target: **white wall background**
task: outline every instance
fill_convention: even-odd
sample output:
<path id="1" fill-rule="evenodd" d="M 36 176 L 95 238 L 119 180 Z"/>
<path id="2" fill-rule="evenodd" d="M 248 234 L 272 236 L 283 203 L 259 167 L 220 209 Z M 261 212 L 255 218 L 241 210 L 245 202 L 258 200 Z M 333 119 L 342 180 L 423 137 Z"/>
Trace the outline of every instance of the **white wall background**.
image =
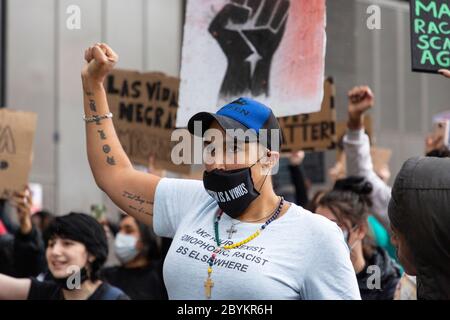
<path id="1" fill-rule="evenodd" d="M 9 0 L 7 8 L 8 23 L 7 28 L 7 107 L 17 109 L 38 112 L 38 127 L 35 141 L 33 166 L 30 181 L 42 183 L 44 187 L 44 207 L 60 214 L 75 210 L 88 212 L 91 204 L 103 203 L 105 197 L 95 184 L 89 167 L 85 150 L 84 124 L 81 118 L 83 112 L 80 73 L 83 62 L 83 53 L 85 48 L 96 42 L 108 42 L 121 57 L 117 67 L 149 71 L 160 71 L 175 76 L 179 75 L 183 10 L 183 1 L 178 0 Z M 69 16 L 66 12 L 69 5 L 78 5 L 81 10 L 81 30 L 69 30 L 66 26 L 66 21 Z"/>

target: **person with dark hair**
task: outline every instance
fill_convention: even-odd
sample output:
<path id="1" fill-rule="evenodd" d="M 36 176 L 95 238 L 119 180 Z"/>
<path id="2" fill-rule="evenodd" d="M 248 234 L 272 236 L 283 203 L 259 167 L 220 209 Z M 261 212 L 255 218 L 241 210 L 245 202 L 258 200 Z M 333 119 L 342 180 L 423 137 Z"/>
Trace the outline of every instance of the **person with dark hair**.
<path id="1" fill-rule="evenodd" d="M 316 212 L 317 207 L 319 206 L 319 202 L 322 196 L 326 194 L 329 191 L 325 189 L 318 189 L 320 190 L 316 190 L 316 191 L 311 198 L 306 206 L 306 209 L 312 212 Z"/>
<path id="2" fill-rule="evenodd" d="M 389 228 L 389 220 L 387 216 L 387 209 L 390 197 L 391 188 L 387 185 L 388 175 L 383 175 L 375 171 L 370 151 L 370 143 L 368 135 L 364 131 L 364 114 L 373 107 L 375 99 L 374 95 L 370 88 L 366 86 L 360 86 L 354 88 L 348 92 L 348 98 L 349 102 L 348 109 L 348 114 L 347 131 L 343 139 L 344 149 L 346 157 L 346 171 L 348 176 L 359 176 L 363 177 L 372 184 L 372 190 L 369 196 L 372 202 L 372 213 L 383 226 L 387 229 Z"/>
<path id="3" fill-rule="evenodd" d="M 426 156 L 429 157 L 446 158 L 450 158 L 450 150 L 446 147 L 441 148 L 432 150 L 431 151 L 426 153 Z"/>
<path id="4" fill-rule="evenodd" d="M 385 228 L 389 229 L 388 207 L 391 196 L 391 188 L 387 183 L 391 174 L 385 174 L 380 170 L 375 172 L 370 151 L 370 143 L 368 135 L 364 131 L 364 114 L 374 107 L 375 97 L 369 86 L 360 86 L 354 88 L 348 92 L 349 105 L 348 106 L 348 120 L 347 125 L 348 129 L 343 140 L 346 159 L 346 170 L 348 176 L 361 176 L 368 180 L 374 187 L 370 195 L 373 203 L 373 208 L 372 213 Z M 442 137 L 435 138 L 428 136 L 425 140 L 425 156 L 445 158 L 450 157 L 450 152 L 446 146 L 442 143 Z"/>
<path id="5" fill-rule="evenodd" d="M 417 277 L 417 300 L 441 299 L 450 300 L 450 216 L 449 212 L 450 196 L 450 159 L 430 157 L 420 157 L 407 160 L 402 167 L 394 183 L 388 212 L 392 230 L 392 241 L 397 250 L 398 257 L 405 269 L 405 273 Z"/>
<path id="6" fill-rule="evenodd" d="M 50 212 L 46 210 L 42 210 L 34 213 L 31 218 L 33 223 L 38 229 L 41 233 L 43 233 L 54 218 L 53 214 Z"/>
<path id="7" fill-rule="evenodd" d="M 19 279 L 0 274 L 0 299 L 29 300 L 121 300 L 129 299 L 121 290 L 99 280 L 98 274 L 107 257 L 108 251 L 106 236 L 103 228 L 93 217 L 80 213 L 71 213 L 67 215 L 55 218 L 48 227 L 44 235 L 44 239 L 46 246 L 46 257 L 49 270 L 51 274 L 51 281 L 40 282 L 34 278 Z"/>
<path id="8" fill-rule="evenodd" d="M 365 300 L 392 300 L 395 292 L 396 286 L 401 276 L 399 268 L 384 249 L 375 245 L 369 233 L 368 217 L 370 212 L 371 202 L 369 195 L 372 191 L 372 184 L 361 177 L 350 177 L 336 181 L 334 189 L 320 198 L 318 207 L 316 213 L 324 216 L 338 224 L 342 230 L 350 251 L 350 257 L 355 270 L 362 299 Z"/>
<path id="9" fill-rule="evenodd" d="M 149 227 L 130 216 L 123 215 L 121 219 L 119 232 L 115 236 L 115 253 L 122 265 L 106 268 L 101 271 L 101 277 L 109 283 L 121 289 L 133 300 L 167 300 L 167 295 L 162 278 L 162 268 L 161 253 L 156 236 Z"/>

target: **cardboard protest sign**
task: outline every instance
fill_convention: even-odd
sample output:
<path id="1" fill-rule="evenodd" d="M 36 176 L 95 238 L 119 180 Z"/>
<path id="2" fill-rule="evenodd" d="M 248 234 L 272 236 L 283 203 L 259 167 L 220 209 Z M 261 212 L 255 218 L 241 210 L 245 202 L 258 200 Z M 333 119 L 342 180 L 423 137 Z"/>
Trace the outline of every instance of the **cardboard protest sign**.
<path id="1" fill-rule="evenodd" d="M 6 109 L 0 109 L 0 198 L 7 198 L 11 196 L 14 191 L 23 191 L 27 184 L 32 162 L 32 154 L 35 130 L 36 130 L 37 114 L 29 112 L 14 111 Z"/>
<path id="2" fill-rule="evenodd" d="M 335 129 L 336 123 L 336 112 L 334 104 L 335 94 L 335 87 L 330 77 L 324 83 L 324 98 L 319 112 L 279 118 L 278 119 L 283 132 L 284 142 L 281 148 L 281 152 L 303 150 L 325 150 L 334 148 L 336 140 L 336 133 Z"/>
<path id="3" fill-rule="evenodd" d="M 114 114 L 113 121 L 119 139 L 125 151 L 133 163 L 148 166 L 150 154 L 154 156 L 154 166 L 158 169 L 165 169 L 176 172 L 184 173 L 189 172 L 189 166 L 181 166 L 173 164 L 171 160 L 171 152 L 173 144 L 171 140 L 171 134 L 175 127 L 176 116 L 178 108 L 178 95 L 179 79 L 155 72 L 147 73 L 140 73 L 136 71 L 114 70 L 106 79 L 105 84 L 110 110 Z"/>
<path id="4" fill-rule="evenodd" d="M 279 117 L 319 111 L 323 95 L 325 45 L 326 39 L 325 31 L 326 15 L 325 0 L 257 0 L 189 0 L 187 4 L 182 56 L 180 95 L 180 108 L 177 118 L 177 127 L 184 127 L 192 115 L 200 111 L 214 112 L 227 103 L 243 96 L 253 98 L 273 108 L 274 114 Z"/>
<path id="5" fill-rule="evenodd" d="M 450 68 L 450 1 L 438 0 L 410 0 L 411 24 L 411 41 L 412 63 L 412 71 L 427 72 L 435 73 L 442 68 Z"/>

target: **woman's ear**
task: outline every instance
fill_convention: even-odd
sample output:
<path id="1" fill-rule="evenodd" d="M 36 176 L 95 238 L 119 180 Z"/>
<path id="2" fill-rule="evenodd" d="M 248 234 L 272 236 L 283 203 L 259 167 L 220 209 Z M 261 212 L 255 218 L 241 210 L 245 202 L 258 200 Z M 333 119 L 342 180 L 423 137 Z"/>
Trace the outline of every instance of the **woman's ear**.
<path id="1" fill-rule="evenodd" d="M 91 254 L 89 254 L 88 257 L 88 262 L 92 264 L 95 260 L 96 259 L 95 256 L 94 256 Z"/>
<path id="2" fill-rule="evenodd" d="M 268 169 L 272 169 L 278 162 L 280 158 L 280 153 L 276 151 L 267 151 L 266 158 L 266 162 Z"/>
<path id="3" fill-rule="evenodd" d="M 367 234 L 369 230 L 369 227 L 367 221 L 363 222 L 365 223 L 361 223 L 355 231 L 356 238 L 359 240 L 360 240 L 364 239 Z"/>
<path id="4" fill-rule="evenodd" d="M 268 150 L 268 149 L 260 145 L 258 146 L 259 162 L 261 166 L 261 174 L 263 175 L 267 175 L 271 173 L 272 169 L 277 163 L 279 160 L 280 155 L 279 152 L 275 151 Z M 260 148 L 264 148 L 265 149 L 260 149 Z"/>

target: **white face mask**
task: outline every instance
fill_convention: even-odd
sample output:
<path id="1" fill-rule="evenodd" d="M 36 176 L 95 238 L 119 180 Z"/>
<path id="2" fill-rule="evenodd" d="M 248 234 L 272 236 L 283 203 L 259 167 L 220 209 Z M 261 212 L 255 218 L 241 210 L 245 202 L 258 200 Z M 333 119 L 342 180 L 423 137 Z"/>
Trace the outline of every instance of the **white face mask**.
<path id="1" fill-rule="evenodd" d="M 116 236 L 114 245 L 115 253 L 118 258 L 122 264 L 127 263 L 135 258 L 139 253 L 136 247 L 137 239 L 135 236 L 124 234 L 119 232 Z"/>
<path id="2" fill-rule="evenodd" d="M 355 246 L 359 241 L 359 240 L 354 242 L 351 246 L 349 243 L 349 237 L 350 235 L 348 230 L 347 229 L 343 229 L 345 230 L 342 230 L 344 237 L 346 243 L 348 247 L 350 252 L 352 251 Z M 351 233 L 352 232 L 358 228 L 358 224 L 351 229 Z"/>

